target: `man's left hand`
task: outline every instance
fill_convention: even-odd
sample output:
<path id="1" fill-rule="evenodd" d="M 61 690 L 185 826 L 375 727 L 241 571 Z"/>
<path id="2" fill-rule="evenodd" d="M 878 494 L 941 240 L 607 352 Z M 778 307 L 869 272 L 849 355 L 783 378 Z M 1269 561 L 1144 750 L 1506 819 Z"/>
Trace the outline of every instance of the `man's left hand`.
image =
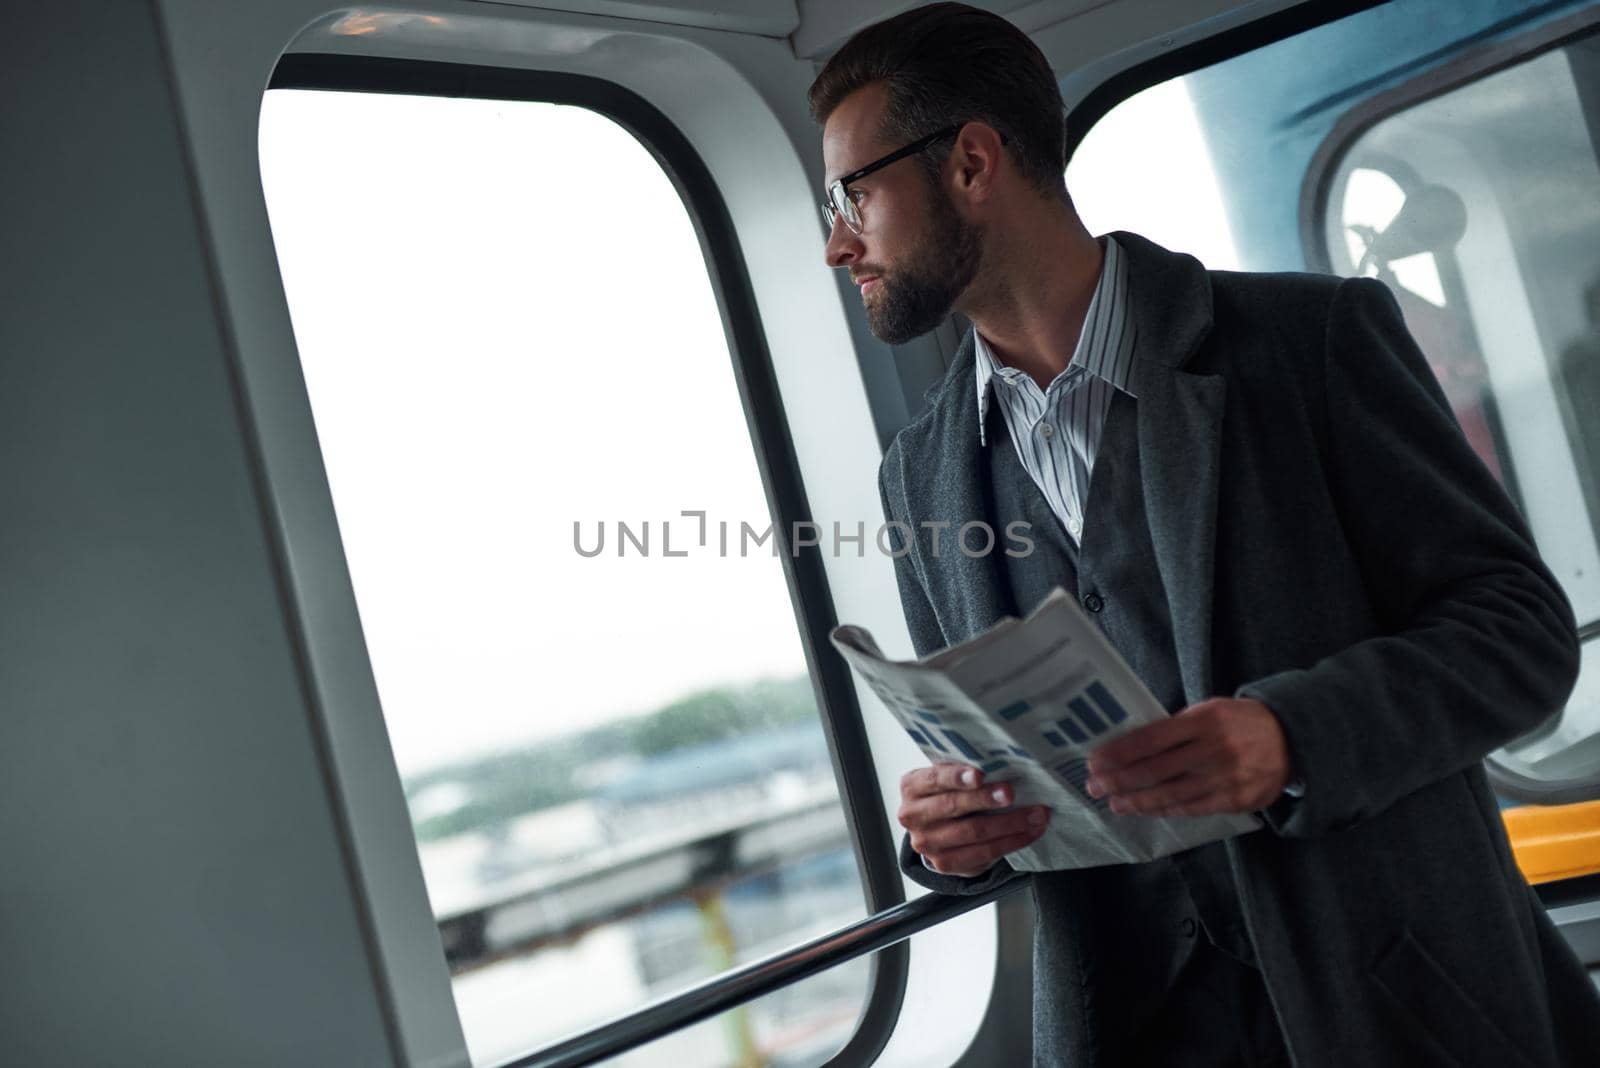
<path id="1" fill-rule="evenodd" d="M 1263 703 L 1253 699 L 1215 698 L 1189 706 L 1166 720 L 1139 728 L 1103 745 L 1090 755 L 1087 788 L 1092 797 L 1107 797 L 1114 812 L 1161 816 L 1254 812 L 1276 802 L 1290 780 L 1290 756 L 1285 735 L 1274 713 Z"/>

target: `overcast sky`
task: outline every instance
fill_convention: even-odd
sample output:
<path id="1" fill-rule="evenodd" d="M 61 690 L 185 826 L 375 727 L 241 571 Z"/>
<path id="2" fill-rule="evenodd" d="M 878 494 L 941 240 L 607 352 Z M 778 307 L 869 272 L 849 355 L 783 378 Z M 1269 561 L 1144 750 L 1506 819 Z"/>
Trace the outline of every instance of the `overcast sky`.
<path id="1" fill-rule="evenodd" d="M 612 121 L 578 108 L 546 104 L 275 90 L 265 96 L 260 133 L 263 178 L 279 262 L 379 692 L 402 773 L 649 710 L 702 686 L 803 673 L 804 665 L 779 562 L 766 551 L 716 553 L 718 520 L 765 529 L 769 520 L 702 255 L 682 202 L 648 152 Z M 1220 267 L 1238 266 L 1187 95 L 1176 82 L 1130 99 L 1089 134 L 1068 173 L 1075 200 L 1093 231 L 1133 229 Z M 616 523 L 651 524 L 651 555 L 616 558 Z M 604 525 L 606 552 L 588 560 L 573 550 L 574 520 L 590 548 Z M 705 509 L 712 530 L 708 548 L 688 543 L 699 531 L 683 509 Z M 659 538 L 671 519 L 673 547 L 689 556 L 665 558 Z"/>

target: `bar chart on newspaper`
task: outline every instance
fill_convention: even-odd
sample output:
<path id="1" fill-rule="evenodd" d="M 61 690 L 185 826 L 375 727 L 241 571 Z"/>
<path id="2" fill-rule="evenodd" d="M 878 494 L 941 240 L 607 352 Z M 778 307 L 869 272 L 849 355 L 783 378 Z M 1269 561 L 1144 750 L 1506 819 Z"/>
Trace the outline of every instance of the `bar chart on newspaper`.
<path id="1" fill-rule="evenodd" d="M 1168 714 L 1071 598 L 1058 587 L 1025 619 L 1007 618 L 971 640 L 913 661 L 889 661 L 866 629 L 850 625 L 834 628 L 832 643 L 932 763 L 956 761 L 982 769 L 986 782 L 1012 782 L 1015 806 L 1046 805 L 1053 813 L 1049 830 L 1039 840 L 1005 858 L 1016 870 L 1052 870 L 1145 861 L 1260 828 L 1259 818 L 1245 814 L 1163 818 L 1115 813 L 1085 791 L 1088 755 L 1102 743 Z"/>

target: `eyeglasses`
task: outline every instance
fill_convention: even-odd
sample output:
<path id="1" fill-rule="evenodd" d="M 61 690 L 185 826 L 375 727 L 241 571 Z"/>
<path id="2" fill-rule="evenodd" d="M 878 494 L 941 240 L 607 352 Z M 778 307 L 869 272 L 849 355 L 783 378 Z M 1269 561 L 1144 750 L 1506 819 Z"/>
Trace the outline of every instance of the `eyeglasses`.
<path id="1" fill-rule="evenodd" d="M 831 234 L 837 219 L 842 219 L 850 230 L 857 235 L 862 234 L 862 221 L 858 205 L 848 196 L 848 185 L 904 158 L 920 153 L 940 139 L 958 133 L 963 124 L 949 126 L 912 143 L 830 183 L 827 190 L 828 200 L 821 205 L 824 218 Z"/>

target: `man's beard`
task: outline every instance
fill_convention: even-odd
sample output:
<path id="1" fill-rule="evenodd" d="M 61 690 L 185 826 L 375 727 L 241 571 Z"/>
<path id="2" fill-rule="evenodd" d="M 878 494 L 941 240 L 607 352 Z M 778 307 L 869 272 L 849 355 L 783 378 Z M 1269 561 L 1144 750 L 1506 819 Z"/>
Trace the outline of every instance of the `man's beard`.
<path id="1" fill-rule="evenodd" d="M 963 220 L 941 190 L 935 189 L 931 198 L 932 204 L 927 234 L 921 245 L 921 260 L 881 276 L 878 301 L 866 304 L 868 326 L 878 339 L 892 345 L 903 344 L 936 328 L 950 313 L 955 302 L 977 274 L 982 252 L 978 227 Z"/>

